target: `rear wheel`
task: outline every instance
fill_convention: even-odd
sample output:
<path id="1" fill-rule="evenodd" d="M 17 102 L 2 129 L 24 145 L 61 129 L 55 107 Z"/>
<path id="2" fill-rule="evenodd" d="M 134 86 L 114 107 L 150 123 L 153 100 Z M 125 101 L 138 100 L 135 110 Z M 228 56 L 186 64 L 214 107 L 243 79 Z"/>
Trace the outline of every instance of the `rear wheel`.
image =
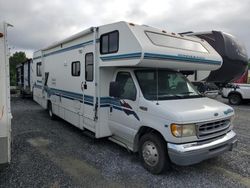
<path id="1" fill-rule="evenodd" d="M 48 104 L 48 111 L 50 118 L 50 119 L 54 120 L 55 119 L 55 115 L 53 114 L 52 105 L 50 101 Z"/>
<path id="2" fill-rule="evenodd" d="M 139 143 L 139 154 L 143 165 L 145 169 L 154 174 L 159 174 L 163 172 L 165 170 L 170 168 L 170 162 L 168 156 L 166 142 L 158 135 L 154 133 L 150 133 L 143 135 Z"/>
<path id="3" fill-rule="evenodd" d="M 228 98 L 229 98 L 229 103 L 233 105 L 239 105 L 242 101 L 241 96 L 239 94 L 233 93 L 234 94 L 230 94 Z"/>

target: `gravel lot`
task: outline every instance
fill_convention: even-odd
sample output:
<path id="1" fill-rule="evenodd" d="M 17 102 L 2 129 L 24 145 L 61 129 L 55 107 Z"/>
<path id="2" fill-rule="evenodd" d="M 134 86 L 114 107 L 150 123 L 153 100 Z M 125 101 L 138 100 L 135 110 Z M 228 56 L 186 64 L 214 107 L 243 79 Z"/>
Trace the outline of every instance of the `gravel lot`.
<path id="1" fill-rule="evenodd" d="M 54 188 L 61 187 L 204 187 L 250 187 L 250 104 L 236 107 L 235 129 L 238 135 L 239 141 L 238 147 L 232 152 L 228 152 L 223 155 L 216 158 L 205 161 L 199 164 L 187 167 L 173 166 L 171 171 L 165 174 L 156 176 L 147 172 L 141 165 L 137 155 L 129 153 L 127 150 L 105 139 L 95 140 L 84 135 L 80 130 L 61 120 L 51 121 L 48 116 L 47 112 L 34 102 L 26 99 L 12 98 L 12 111 L 13 115 L 12 128 L 12 163 L 7 167 L 0 169 L 0 187 L 26 187 L 50 187 Z"/>

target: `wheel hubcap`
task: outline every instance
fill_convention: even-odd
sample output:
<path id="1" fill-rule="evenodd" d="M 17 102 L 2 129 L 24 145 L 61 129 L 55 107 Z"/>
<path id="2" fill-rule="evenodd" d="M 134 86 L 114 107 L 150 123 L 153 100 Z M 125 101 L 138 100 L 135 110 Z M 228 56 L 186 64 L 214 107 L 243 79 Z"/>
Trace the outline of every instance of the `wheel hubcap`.
<path id="1" fill-rule="evenodd" d="M 231 102 L 234 104 L 238 103 L 238 97 L 237 96 L 233 96 L 231 99 Z"/>
<path id="2" fill-rule="evenodd" d="M 147 165 L 148 164 L 150 166 L 154 166 L 158 163 L 159 159 L 159 154 L 157 149 L 154 143 L 149 141 L 148 141 L 144 143 L 143 146 L 142 154 L 143 158 Z"/>

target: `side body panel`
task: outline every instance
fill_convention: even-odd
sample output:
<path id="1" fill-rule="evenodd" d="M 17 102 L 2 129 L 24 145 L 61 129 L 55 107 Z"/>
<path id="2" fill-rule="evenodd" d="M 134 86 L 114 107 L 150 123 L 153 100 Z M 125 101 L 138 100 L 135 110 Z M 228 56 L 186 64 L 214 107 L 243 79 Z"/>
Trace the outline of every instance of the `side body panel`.
<path id="1" fill-rule="evenodd" d="M 0 84 L 1 88 L 0 97 L 0 164 L 5 163 L 9 163 L 11 159 L 11 151 L 10 147 L 11 141 L 11 121 L 12 115 L 11 117 L 10 101 L 10 97 L 9 66 L 9 54 L 7 44 L 7 24 L 5 23 L 0 23 Z"/>

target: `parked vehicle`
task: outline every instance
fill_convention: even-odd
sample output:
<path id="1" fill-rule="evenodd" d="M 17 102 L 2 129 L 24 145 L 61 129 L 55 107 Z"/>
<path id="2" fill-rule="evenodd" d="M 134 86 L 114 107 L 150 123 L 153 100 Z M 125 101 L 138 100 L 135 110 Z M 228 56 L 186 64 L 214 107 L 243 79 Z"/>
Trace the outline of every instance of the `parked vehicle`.
<path id="1" fill-rule="evenodd" d="M 16 66 L 16 70 L 17 86 L 20 90 L 20 93 L 22 97 L 32 96 L 32 89 L 31 87 L 32 83 L 31 83 L 33 79 L 32 78 L 33 72 L 32 67 L 32 59 L 27 59 L 26 61 L 21 63 Z"/>
<path id="2" fill-rule="evenodd" d="M 222 91 L 222 97 L 224 98 L 228 98 L 230 104 L 234 105 L 238 105 L 245 101 L 250 101 L 250 84 L 245 84 L 231 83 L 233 84 L 229 84 L 224 87 Z"/>
<path id="3" fill-rule="evenodd" d="M 229 83 L 237 80 L 245 73 L 248 66 L 248 57 L 246 49 L 244 45 L 235 37 L 227 33 L 220 31 L 209 31 L 207 32 L 191 32 L 183 33 L 184 35 L 196 37 L 206 41 L 213 47 L 222 58 L 223 62 L 222 66 L 218 69 L 209 71 L 200 70 L 196 70 L 192 76 L 188 76 L 191 81 L 201 81 L 205 82 L 214 83 L 221 88 L 222 87 Z"/>
<path id="4" fill-rule="evenodd" d="M 192 83 L 199 92 L 204 95 L 210 98 L 215 98 L 220 94 L 220 90 L 214 83 L 204 82 L 192 82 Z"/>
<path id="5" fill-rule="evenodd" d="M 8 24 L 6 23 L 0 23 L 0 76 L 0 84 L 1 88 L 0 95 L 0 164 L 5 164 L 10 162 L 11 156 L 10 148 L 11 138 L 11 120 L 10 99 L 9 67 L 9 58 L 7 42 L 7 28 Z"/>
<path id="6" fill-rule="evenodd" d="M 95 138 L 107 137 L 114 142 L 134 152 L 138 152 L 145 168 L 152 173 L 157 174 L 168 168 L 171 162 L 180 165 L 191 165 L 221 154 L 233 149 L 237 142 L 236 133 L 232 130 L 233 124 L 234 110 L 229 106 L 201 95 L 180 71 L 197 70 L 211 71 L 220 68 L 222 64 L 222 57 L 206 41 L 193 37 L 185 36 L 143 25 L 138 25 L 131 23 L 120 22 L 97 27 L 93 27 L 41 50 L 34 52 L 33 62 L 34 68 L 34 87 L 33 94 L 34 100 L 47 110 L 49 115 L 53 119 L 56 115 L 85 131 L 92 133 Z"/>

